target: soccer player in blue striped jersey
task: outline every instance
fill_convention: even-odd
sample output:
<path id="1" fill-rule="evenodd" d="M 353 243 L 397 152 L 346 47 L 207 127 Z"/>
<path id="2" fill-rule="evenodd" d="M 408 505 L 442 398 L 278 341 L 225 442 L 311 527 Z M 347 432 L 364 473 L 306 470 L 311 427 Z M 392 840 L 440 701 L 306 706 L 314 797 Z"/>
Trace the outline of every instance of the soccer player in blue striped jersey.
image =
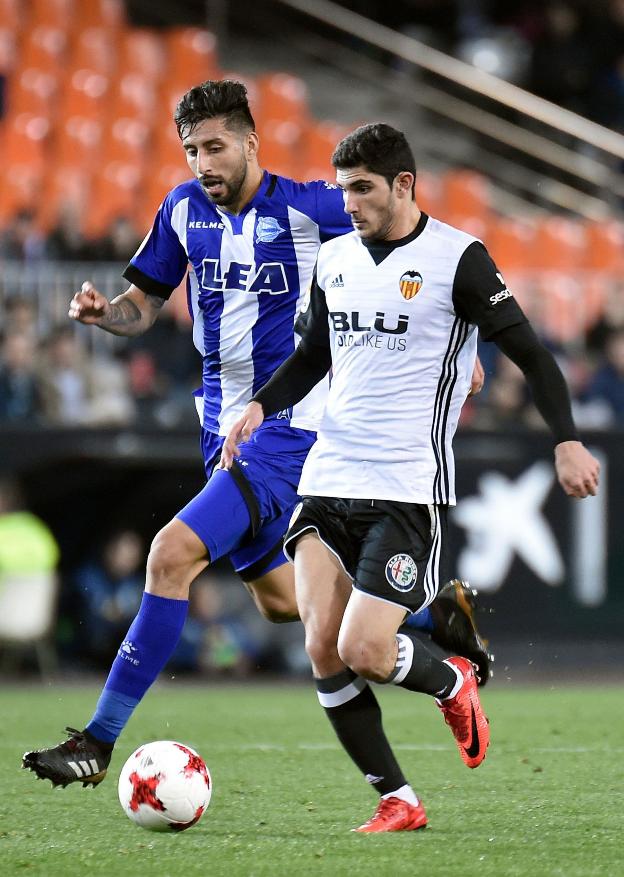
<path id="1" fill-rule="evenodd" d="M 25 754 L 24 766 L 62 786 L 78 780 L 94 785 L 104 779 L 113 745 L 132 713 L 173 652 L 186 618 L 190 584 L 209 563 L 228 554 L 263 615 L 274 622 L 297 619 L 292 570 L 284 557 L 281 542 L 297 499 L 298 479 L 324 409 L 327 385 L 321 384 L 296 406 L 275 413 L 241 450 L 241 455 L 231 470 L 216 469 L 224 438 L 249 399 L 293 352 L 299 340 L 295 330 L 320 244 L 352 230 L 339 188 L 322 181 L 301 183 L 264 171 L 258 161 L 258 139 L 243 84 L 228 80 L 206 82 L 183 95 L 174 117 L 193 179 L 169 191 L 158 211 L 152 228 L 123 274 L 131 288 L 110 302 L 87 281 L 71 301 L 69 317 L 121 336 L 134 336 L 149 330 L 164 303 L 187 275 L 188 306 L 193 320 L 193 339 L 203 361 L 203 385 L 198 401 L 207 484 L 155 537 L 148 558 L 145 591 L 140 609 L 117 654 L 93 717 L 82 732 L 71 730 L 69 740 L 53 748 Z M 448 593 L 449 617 L 464 619 L 467 640 L 480 646 L 464 587 L 455 582 Z M 415 624 L 426 625 L 437 617 L 434 610 Z"/>

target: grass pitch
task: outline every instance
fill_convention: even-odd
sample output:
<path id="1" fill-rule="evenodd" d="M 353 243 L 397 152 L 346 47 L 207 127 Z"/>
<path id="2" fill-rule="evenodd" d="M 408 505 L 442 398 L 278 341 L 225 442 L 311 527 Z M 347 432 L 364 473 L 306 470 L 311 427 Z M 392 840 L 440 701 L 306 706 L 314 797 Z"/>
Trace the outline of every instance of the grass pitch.
<path id="1" fill-rule="evenodd" d="M 376 689 L 384 711 L 386 729 L 408 777 L 424 801 L 430 825 L 423 831 L 367 836 L 348 831 L 371 815 L 377 799 L 338 746 L 310 686 L 187 686 L 171 683 L 150 691 L 116 748 L 108 778 L 99 788 L 83 790 L 79 783 L 59 791 L 18 768 L 23 750 L 59 742 L 65 723 L 81 727 L 90 714 L 98 693 L 95 688 L 55 687 L 5 688 L 0 694 L 0 871 L 2 875 L 164 877 L 199 875 L 222 877 L 394 877 L 413 874 L 422 877 L 610 877 L 624 873 L 623 808 L 624 704 L 620 690 L 571 687 L 514 690 L 491 683 L 482 698 L 491 722 L 492 741 L 485 764 L 473 772 L 465 768 L 439 712 L 427 697 L 398 690 Z M 125 817 L 117 801 L 116 778 L 125 758 L 142 742 L 166 738 L 188 743 L 205 756 L 214 780 L 212 804 L 199 824 L 183 834 L 154 834 L 137 828 Z"/>

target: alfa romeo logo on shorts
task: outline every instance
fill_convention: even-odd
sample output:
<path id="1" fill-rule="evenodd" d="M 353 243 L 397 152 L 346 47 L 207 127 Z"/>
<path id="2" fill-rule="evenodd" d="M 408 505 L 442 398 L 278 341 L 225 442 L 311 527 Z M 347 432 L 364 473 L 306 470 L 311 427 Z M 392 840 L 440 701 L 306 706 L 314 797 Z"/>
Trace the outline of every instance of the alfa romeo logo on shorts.
<path id="1" fill-rule="evenodd" d="M 417 567 L 415 562 L 409 555 L 403 554 L 396 554 L 388 560 L 385 570 L 387 580 L 392 587 L 401 592 L 407 592 L 413 588 L 417 579 Z"/>

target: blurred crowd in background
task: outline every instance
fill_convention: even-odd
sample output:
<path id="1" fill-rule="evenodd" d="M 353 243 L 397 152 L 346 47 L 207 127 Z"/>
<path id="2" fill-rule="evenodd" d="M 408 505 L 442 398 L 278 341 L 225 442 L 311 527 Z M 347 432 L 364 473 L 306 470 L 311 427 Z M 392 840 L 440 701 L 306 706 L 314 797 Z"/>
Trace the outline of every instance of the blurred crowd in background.
<path id="1" fill-rule="evenodd" d="M 194 348 L 183 288 L 177 291 L 149 332 L 137 339 L 111 339 L 94 345 L 95 329 L 79 326 L 45 309 L 45 300 L 4 283 L 0 328 L 0 429 L 130 427 L 191 428 L 197 423 L 192 391 L 201 384 L 201 360 Z M 343 5 L 446 51 L 615 130 L 624 131 L 624 0 L 544 2 L 540 0 L 399 0 L 390 6 L 380 0 L 351 0 Z M 94 668 L 107 667 L 141 600 L 147 546 L 144 534 L 125 527 L 104 533 L 81 563 L 63 573 L 56 638 L 61 657 L 69 661 L 78 654 Z M 301 670 L 307 663 L 296 632 L 268 629 L 230 568 L 218 566 L 203 574 L 193 586 L 190 618 L 170 667 L 175 672 L 195 670 L 219 674 L 226 670 L 243 676 L 258 668 Z M 536 329 L 555 354 L 570 385 L 577 424 L 582 428 L 616 429 L 624 427 L 624 280 L 613 271 L 601 286 L 601 306 L 579 332 L 552 332 L 553 321 L 541 320 L 539 306 L 528 309 Z M 119 268 L 119 292 L 124 288 L 120 273 L 146 233 L 126 216 L 117 216 L 103 235 L 87 237 L 75 212 L 63 211 L 54 227 L 44 230 L 33 212 L 24 208 L 0 232 L 0 267 L 10 264 L 26 271 L 55 262 L 82 265 L 110 263 Z M 490 344 L 480 344 L 479 351 L 487 376 L 483 391 L 466 402 L 460 429 L 545 429 L 531 402 L 522 374 Z M 24 510 L 16 483 L 0 482 L 0 535 L 8 533 L 47 574 L 58 562 L 54 538 L 42 522 Z M 128 3 L 130 22 L 150 25 L 148 6 Z M 5 574 L 15 559 L 0 550 L 0 566 Z M 500 268 L 514 293 L 513 278 L 501 261 Z M 0 74 L 0 118 L 3 111 L 3 80 Z M 589 274 L 579 273 L 580 293 Z M 67 288 L 67 306 L 75 289 Z"/>

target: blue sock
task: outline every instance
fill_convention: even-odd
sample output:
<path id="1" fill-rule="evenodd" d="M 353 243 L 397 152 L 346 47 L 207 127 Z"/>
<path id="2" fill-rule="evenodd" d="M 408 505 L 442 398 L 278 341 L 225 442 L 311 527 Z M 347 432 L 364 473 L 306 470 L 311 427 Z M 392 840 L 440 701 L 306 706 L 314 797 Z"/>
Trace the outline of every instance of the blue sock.
<path id="1" fill-rule="evenodd" d="M 432 631 L 434 628 L 434 624 L 430 609 L 427 607 L 417 613 L 413 613 L 407 617 L 404 623 L 407 627 L 428 631 Z"/>
<path id="2" fill-rule="evenodd" d="M 167 662 L 178 643 L 188 610 L 188 601 L 161 597 L 145 592 L 138 612 L 117 654 L 92 718 L 86 727 L 87 731 L 101 741 L 113 743 L 121 733 L 138 704 Z"/>

